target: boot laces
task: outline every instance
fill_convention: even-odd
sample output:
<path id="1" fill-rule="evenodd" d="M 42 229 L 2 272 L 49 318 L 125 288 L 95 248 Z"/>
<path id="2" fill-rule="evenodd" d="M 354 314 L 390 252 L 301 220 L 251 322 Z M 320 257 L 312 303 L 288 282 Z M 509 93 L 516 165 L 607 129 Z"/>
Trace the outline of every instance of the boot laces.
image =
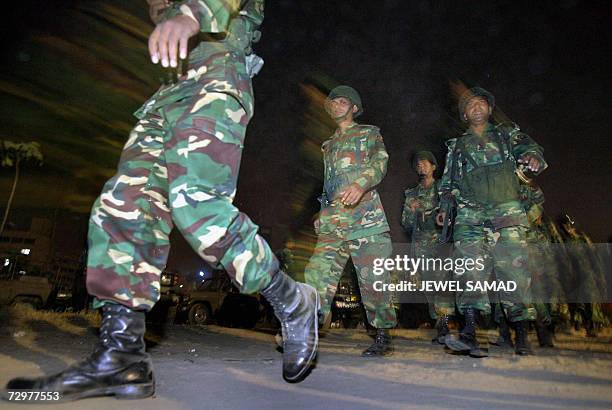
<path id="1" fill-rule="evenodd" d="M 99 330 L 100 334 L 99 339 L 101 343 L 101 344 L 105 345 L 109 343 L 110 341 L 110 323 L 112 319 L 112 316 L 108 313 L 104 313 L 102 323 Z"/>
<path id="2" fill-rule="evenodd" d="M 295 329 L 290 320 L 289 322 L 289 313 L 287 313 L 287 305 L 280 300 L 276 295 L 273 295 L 268 298 L 268 301 L 272 307 L 278 318 L 281 324 L 281 329 L 284 341 L 296 339 L 296 334 Z M 301 290 L 297 289 L 298 293 Z"/>
<path id="3" fill-rule="evenodd" d="M 386 343 L 387 339 L 386 335 L 384 332 L 380 331 L 376 334 L 375 342 L 376 344 L 380 344 L 381 345 Z"/>
<path id="4" fill-rule="evenodd" d="M 439 330 L 444 330 L 448 331 L 449 323 L 449 319 L 448 315 L 445 315 L 440 318 L 439 326 Z"/>

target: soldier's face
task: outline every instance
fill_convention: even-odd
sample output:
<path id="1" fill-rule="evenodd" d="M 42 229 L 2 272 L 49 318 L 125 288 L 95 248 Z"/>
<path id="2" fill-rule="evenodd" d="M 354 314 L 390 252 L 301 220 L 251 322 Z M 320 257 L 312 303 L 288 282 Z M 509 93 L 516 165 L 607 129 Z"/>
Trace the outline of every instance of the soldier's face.
<path id="1" fill-rule="evenodd" d="M 339 119 L 344 117 L 348 114 L 352 115 L 357 111 L 357 107 L 346 97 L 338 97 L 331 100 L 328 100 L 325 105 L 325 109 L 332 119 Z"/>
<path id="2" fill-rule="evenodd" d="M 470 99 L 465 108 L 465 115 L 470 125 L 479 125 L 487 122 L 492 110 L 487 101 L 484 97 L 474 97 Z"/>
<path id="3" fill-rule="evenodd" d="M 416 171 L 418 175 L 422 175 L 428 177 L 432 176 L 436 168 L 436 166 L 432 164 L 432 163 L 425 159 L 421 159 L 417 161 L 416 167 Z"/>

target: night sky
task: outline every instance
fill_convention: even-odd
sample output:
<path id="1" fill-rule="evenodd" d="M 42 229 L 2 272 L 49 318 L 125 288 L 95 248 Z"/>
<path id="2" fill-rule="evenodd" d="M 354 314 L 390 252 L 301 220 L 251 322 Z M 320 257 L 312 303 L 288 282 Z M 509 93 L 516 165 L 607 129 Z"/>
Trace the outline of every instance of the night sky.
<path id="1" fill-rule="evenodd" d="M 610 142 L 611 88 L 610 64 L 612 9 L 608 2 L 558 1 L 376 1 L 268 1 L 262 39 L 255 50 L 267 63 L 254 82 L 257 110 L 248 131 L 236 203 L 269 232 L 274 249 L 281 247 L 290 234 L 305 229 L 317 207 L 315 198 L 321 190 L 322 169 L 316 148 L 332 131 L 318 103 L 329 88 L 341 83 L 353 86 L 361 93 L 366 111 L 359 121 L 380 126 L 390 157 L 388 176 L 379 187 L 396 242 L 407 240 L 399 224 L 404 189 L 417 183 L 410 166 L 411 155 L 419 149 L 431 149 L 442 163 L 445 140 L 461 133 L 454 92 L 459 86 L 482 86 L 497 96 L 497 117 L 516 122 L 543 147 L 550 168 L 537 180 L 545 192 L 547 213 L 554 217 L 567 211 L 595 241 L 606 241 L 612 233 L 610 210 Z M 65 1 L 61 7 L 46 1 L 27 1 L 6 13 L 16 26 L 4 26 L 3 39 L 7 40 L 0 77 L 0 139 L 40 141 L 47 160 L 43 168 L 27 171 L 17 193 L 16 208 L 65 208 L 85 212 L 112 171 L 134 119 L 129 115 L 159 86 L 159 71 L 147 61 L 146 36 L 151 30 L 144 1 Z M 0 207 L 5 204 L 11 173 L 1 170 Z M 179 241 L 170 262 L 184 259 L 185 245 Z"/>

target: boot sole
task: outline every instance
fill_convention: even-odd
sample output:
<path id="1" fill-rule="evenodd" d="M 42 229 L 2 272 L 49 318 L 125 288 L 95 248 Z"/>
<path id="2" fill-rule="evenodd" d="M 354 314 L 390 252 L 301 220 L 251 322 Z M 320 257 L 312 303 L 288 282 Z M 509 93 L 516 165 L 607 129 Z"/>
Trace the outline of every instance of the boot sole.
<path id="1" fill-rule="evenodd" d="M 108 387 L 102 387 L 72 394 L 61 395 L 59 400 L 31 401 L 24 401 L 23 404 L 48 404 L 69 402 L 89 398 L 109 396 L 113 396 L 117 399 L 123 400 L 138 399 L 146 398 L 152 396 L 155 392 L 155 383 L 144 383 L 140 384 L 124 385 Z M 9 401 L 9 396 L 8 392 L 5 388 L 0 395 L 5 400 Z M 38 392 L 38 390 L 11 390 L 9 391 L 30 392 Z"/>
<path id="2" fill-rule="evenodd" d="M 361 357 L 370 358 L 382 357 L 389 356 L 393 355 L 394 351 L 394 349 L 393 349 L 384 353 L 374 354 L 366 354 L 362 353 L 361 356 Z"/>
<path id="3" fill-rule="evenodd" d="M 445 339 L 445 345 L 454 352 L 467 353 L 471 350 L 471 347 L 466 344 L 460 340 L 453 338 L 449 333 Z"/>
<path id="4" fill-rule="evenodd" d="M 309 372 L 312 368 L 312 364 L 317 354 L 318 350 L 318 343 L 319 339 L 318 334 L 318 312 L 320 308 L 320 298 L 319 294 L 313 286 L 305 285 L 311 288 L 315 295 L 316 299 L 316 307 L 314 310 L 314 321 L 315 325 L 314 328 L 315 338 L 314 343 L 314 347 L 310 356 L 308 359 L 307 363 L 298 374 L 290 378 L 283 375 L 284 380 L 290 383 L 296 383 L 302 381 L 307 376 Z"/>
<path id="5" fill-rule="evenodd" d="M 431 343 L 434 345 L 445 345 L 446 335 L 442 336 L 436 337 L 431 340 Z"/>
<path id="6" fill-rule="evenodd" d="M 473 358 L 484 358 L 489 356 L 487 352 L 481 349 L 478 352 L 474 351 L 469 351 L 468 355 Z"/>

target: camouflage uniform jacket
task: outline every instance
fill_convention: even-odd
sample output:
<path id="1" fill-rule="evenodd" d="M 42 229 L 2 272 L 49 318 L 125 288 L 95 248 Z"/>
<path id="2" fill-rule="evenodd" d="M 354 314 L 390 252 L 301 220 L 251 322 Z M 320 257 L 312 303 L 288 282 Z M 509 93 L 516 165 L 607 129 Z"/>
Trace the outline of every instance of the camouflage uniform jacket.
<path id="1" fill-rule="evenodd" d="M 390 230 L 379 195 L 374 187 L 380 183 L 386 174 L 387 168 L 388 156 L 378 127 L 368 125 L 352 124 L 345 132 L 338 130 L 327 140 L 322 145 L 324 160 L 324 190 L 320 215 L 320 234 L 332 234 L 348 240 L 360 238 L 389 231 Z M 366 191 L 360 202 L 355 207 L 344 207 L 338 200 L 339 193 L 352 183 L 356 183 Z"/>
<path id="2" fill-rule="evenodd" d="M 253 117 L 254 101 L 251 79 L 246 68 L 246 56 L 252 52 L 250 45 L 258 39 L 259 34 L 256 30 L 263 20 L 264 0 L 188 0 L 173 3 L 165 13 L 162 19 L 168 19 L 178 15 L 186 15 L 197 21 L 200 26 L 199 44 L 189 51 L 186 73 L 180 76 L 178 83 L 162 86 L 134 115 L 142 119 L 147 112 L 195 95 L 202 95 L 200 105 L 207 104 L 206 93 L 223 93 L 231 95 L 237 99 L 250 117 Z"/>
<path id="3" fill-rule="evenodd" d="M 435 222 L 436 212 L 439 206 L 438 189 L 438 181 L 435 181 L 429 188 L 425 188 L 421 183 L 416 186 L 405 191 L 405 202 L 401 219 L 402 226 L 407 230 L 416 229 L 413 233 L 414 240 L 419 241 L 425 241 L 429 243 L 433 243 L 437 242 L 439 235 L 439 229 Z M 410 205 L 413 200 L 418 200 L 421 206 L 417 208 L 416 212 L 413 212 Z"/>
<path id="4" fill-rule="evenodd" d="M 482 138 L 473 133 L 471 127 L 459 138 L 449 139 L 446 144 L 448 149 L 444 173 L 440 181 L 439 188 L 440 198 L 451 196 L 457 201 L 459 207 L 481 208 L 486 205 L 470 201 L 460 190 L 460 181 L 477 168 L 498 165 L 506 161 L 513 161 L 515 167 L 519 158 L 526 154 L 531 154 L 539 160 L 541 165 L 540 172 L 547 167 L 543 154 L 543 149 L 516 126 L 501 125 L 495 126 L 489 123 L 483 134 Z M 495 186 L 495 181 L 490 181 L 491 186 Z M 514 201 L 520 201 L 519 194 Z M 503 149 L 503 154 L 499 149 Z"/>

